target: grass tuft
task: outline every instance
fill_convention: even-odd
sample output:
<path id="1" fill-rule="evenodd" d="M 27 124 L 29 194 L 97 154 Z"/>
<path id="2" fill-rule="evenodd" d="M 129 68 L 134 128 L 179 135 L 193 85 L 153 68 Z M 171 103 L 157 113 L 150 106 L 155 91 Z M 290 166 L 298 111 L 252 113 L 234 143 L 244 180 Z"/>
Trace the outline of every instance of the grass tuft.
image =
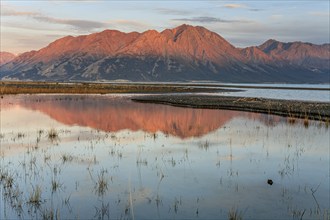
<path id="1" fill-rule="evenodd" d="M 108 189 L 108 182 L 105 176 L 105 173 L 107 173 L 107 171 L 102 169 L 99 175 L 98 174 L 98 179 L 96 183 L 95 189 L 97 193 L 99 196 L 103 196 L 106 192 Z"/>
<path id="2" fill-rule="evenodd" d="M 303 123 L 305 128 L 308 128 L 309 126 L 309 120 L 307 116 L 306 118 L 305 116 L 304 121 Z"/>
<path id="3" fill-rule="evenodd" d="M 41 195 L 42 191 L 40 186 L 38 185 L 37 184 L 36 188 L 33 189 L 32 193 L 30 193 L 30 197 L 29 198 L 28 203 L 36 206 L 40 206 L 41 202 Z"/>
<path id="4" fill-rule="evenodd" d="M 292 125 L 296 123 L 296 119 L 293 117 L 288 117 L 288 123 Z"/>
<path id="5" fill-rule="evenodd" d="M 48 132 L 48 139 L 52 142 L 53 142 L 57 140 L 58 140 L 58 132 L 53 128 L 51 128 Z"/>
<path id="6" fill-rule="evenodd" d="M 231 220 L 242 220 L 242 213 L 240 212 L 238 212 L 238 210 L 233 208 L 229 211 L 228 215 L 228 219 Z"/>

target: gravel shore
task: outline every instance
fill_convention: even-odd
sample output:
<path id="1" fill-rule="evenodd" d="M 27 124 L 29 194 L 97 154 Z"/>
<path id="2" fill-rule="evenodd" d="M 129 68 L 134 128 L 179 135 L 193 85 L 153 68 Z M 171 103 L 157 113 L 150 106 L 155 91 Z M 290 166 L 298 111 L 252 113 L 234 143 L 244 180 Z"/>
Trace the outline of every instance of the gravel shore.
<path id="1" fill-rule="evenodd" d="M 138 102 L 151 103 L 164 104 L 183 107 L 201 108 L 234 110 L 254 112 L 262 113 L 275 114 L 277 115 L 295 118 L 303 118 L 316 120 L 329 121 L 330 117 L 330 103 L 284 100 L 257 98 L 234 97 L 224 96 L 191 95 L 154 95 L 152 96 L 145 96 L 133 98 L 132 100 Z"/>

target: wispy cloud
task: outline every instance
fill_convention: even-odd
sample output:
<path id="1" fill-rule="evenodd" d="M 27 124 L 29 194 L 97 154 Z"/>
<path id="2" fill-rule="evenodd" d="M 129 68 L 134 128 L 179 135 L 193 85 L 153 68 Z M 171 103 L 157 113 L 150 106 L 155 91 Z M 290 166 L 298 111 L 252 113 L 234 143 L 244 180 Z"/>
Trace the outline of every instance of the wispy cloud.
<path id="1" fill-rule="evenodd" d="M 245 4 L 240 4 L 230 3 L 232 4 L 227 4 L 220 6 L 228 9 L 244 9 L 255 12 L 262 11 L 264 10 L 262 9 L 256 8 L 252 8 Z"/>
<path id="2" fill-rule="evenodd" d="M 264 9 L 256 8 L 250 8 L 247 10 L 255 12 L 264 11 Z"/>
<path id="3" fill-rule="evenodd" d="M 29 17 L 37 21 L 42 22 L 57 24 L 67 25 L 74 29 L 78 30 L 79 31 L 92 31 L 96 29 L 108 27 L 108 24 L 101 22 L 88 20 L 72 19 L 62 19 L 43 15 L 42 13 L 31 11 L 18 11 L 12 8 L 6 6 L 0 5 L 3 6 L 3 10 L 1 12 L 1 16 L 24 16 Z"/>
<path id="4" fill-rule="evenodd" d="M 155 10 L 159 13 L 164 14 L 168 15 L 166 14 L 173 15 L 187 15 L 192 13 L 191 11 L 185 10 L 176 9 L 168 8 L 158 8 Z"/>
<path id="5" fill-rule="evenodd" d="M 1 16 L 35 16 L 42 15 L 38 12 L 26 11 L 18 11 L 6 5 L 1 4 L 0 7 L 1 5 Z"/>
<path id="6" fill-rule="evenodd" d="M 233 9 L 240 8 L 246 8 L 248 7 L 244 4 L 235 4 L 231 3 L 233 4 L 226 4 L 222 7 Z"/>
<path id="7" fill-rule="evenodd" d="M 329 12 L 315 11 L 307 13 L 313 16 L 322 17 L 328 17 L 329 19 L 330 13 Z"/>
<path id="8" fill-rule="evenodd" d="M 244 20 L 229 20 L 213 17 L 203 16 L 201 17 L 184 18 L 180 18 L 172 19 L 174 21 L 190 22 L 199 23 L 238 23 L 245 23 L 250 21 Z"/>
<path id="9" fill-rule="evenodd" d="M 56 24 L 62 24 L 71 26 L 71 27 L 80 31 L 92 31 L 95 29 L 104 28 L 108 26 L 106 23 L 102 22 L 86 20 L 72 19 L 62 19 L 46 16 L 39 15 L 37 16 L 33 16 L 34 19 L 42 22 L 46 22 Z"/>

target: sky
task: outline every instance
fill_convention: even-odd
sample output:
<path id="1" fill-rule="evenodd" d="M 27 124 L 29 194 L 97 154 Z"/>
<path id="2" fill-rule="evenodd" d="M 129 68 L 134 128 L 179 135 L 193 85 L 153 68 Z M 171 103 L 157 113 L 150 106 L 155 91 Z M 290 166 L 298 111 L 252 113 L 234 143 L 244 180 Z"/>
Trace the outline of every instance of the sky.
<path id="1" fill-rule="evenodd" d="M 285 42 L 300 41 L 318 44 L 329 43 L 330 15 L 330 0 L 253 0 L 238 1 L 228 0 L 180 1 L 170 0 L 164 1 L 154 0 L 142 1 L 136 0 L 132 1 L 90 0 L 0 0 L 1 8 L 0 26 L 1 30 L 0 43 L 0 50 L 18 54 L 33 50 L 38 50 L 59 38 L 69 35 L 76 36 L 99 32 L 106 29 L 114 29 L 126 32 L 136 31 L 141 32 L 152 29 L 159 31 L 169 28 L 173 28 L 184 23 L 196 26 L 202 26 L 219 34 L 235 46 L 240 47 L 259 45 L 269 39 L 274 39 Z"/>

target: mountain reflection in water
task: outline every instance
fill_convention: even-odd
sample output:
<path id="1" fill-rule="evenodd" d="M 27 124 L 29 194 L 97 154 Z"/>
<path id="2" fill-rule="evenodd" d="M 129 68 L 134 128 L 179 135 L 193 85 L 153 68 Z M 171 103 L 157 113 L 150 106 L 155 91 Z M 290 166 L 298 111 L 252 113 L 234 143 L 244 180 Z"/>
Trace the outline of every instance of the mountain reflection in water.
<path id="1" fill-rule="evenodd" d="M 153 133 L 160 131 L 164 133 L 182 138 L 199 137 L 216 130 L 221 127 L 236 117 L 244 117 L 257 119 L 267 123 L 272 123 L 267 119 L 267 115 L 264 115 L 242 112 L 223 110 L 182 108 L 163 105 L 139 103 L 133 102 L 126 98 L 111 96 L 95 96 L 92 98 L 84 96 L 73 96 L 41 96 L 27 97 L 19 102 L 19 106 L 29 109 L 42 112 L 59 122 L 68 125 L 75 125 L 84 126 L 108 132 L 115 132 L 126 129 L 133 131 L 142 130 L 146 132 Z M 279 120 L 281 119 L 272 116 L 272 120 Z"/>
<path id="2" fill-rule="evenodd" d="M 121 95 L 18 95 L 1 98 L 0 167 L 0 219 L 54 219 L 60 216 L 65 219 L 79 219 L 82 215 L 86 219 L 225 219 L 235 215 L 240 219 L 329 219 L 329 130 L 326 124 L 318 121 L 309 121 L 306 126 L 303 120 L 296 120 L 270 115 L 220 110 L 182 108 L 163 105 L 135 103 L 130 101 L 129 97 Z M 268 180 L 272 181 L 274 185 L 268 185 Z"/>

